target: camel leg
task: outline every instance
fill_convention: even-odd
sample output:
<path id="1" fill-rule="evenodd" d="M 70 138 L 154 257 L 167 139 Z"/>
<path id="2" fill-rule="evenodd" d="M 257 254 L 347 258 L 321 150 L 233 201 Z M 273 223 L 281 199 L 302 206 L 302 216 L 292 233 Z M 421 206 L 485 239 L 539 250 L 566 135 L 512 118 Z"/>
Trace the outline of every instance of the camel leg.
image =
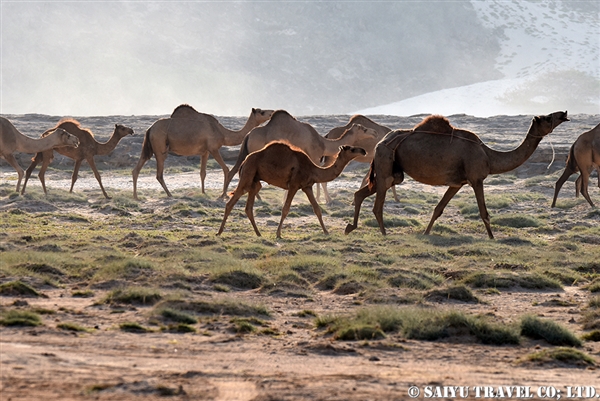
<path id="1" fill-rule="evenodd" d="M 381 233 L 386 236 L 386 231 L 384 226 L 383 215 L 383 208 L 386 196 L 387 189 L 388 189 L 386 185 L 381 185 L 379 180 L 377 183 L 376 196 L 373 208 L 373 212 L 380 228 Z"/>
<path id="2" fill-rule="evenodd" d="M 45 183 L 45 173 L 51 161 L 51 158 L 44 157 L 42 163 L 42 165 L 38 174 L 38 177 L 41 183 L 43 191 L 47 196 L 47 191 Z"/>
<path id="3" fill-rule="evenodd" d="M 233 208 L 237 202 L 245 192 L 241 186 L 238 186 L 234 192 L 232 196 L 226 204 L 224 215 L 221 225 L 217 234 L 217 235 L 221 235 L 224 229 L 226 221 Z"/>
<path id="4" fill-rule="evenodd" d="M 331 204 L 333 201 L 328 191 L 326 182 L 318 184 L 317 185 L 317 197 L 315 198 L 319 199 L 319 188 L 320 190 L 319 184 L 322 188 L 326 204 Z"/>
<path id="5" fill-rule="evenodd" d="M 480 211 L 480 215 L 488 233 L 489 239 L 494 239 L 493 232 L 492 234 L 489 214 L 486 207 L 484 193 L 483 180 L 478 180 L 473 186 L 477 201 L 479 210 Z"/>
<path id="6" fill-rule="evenodd" d="M 277 238 L 281 238 L 281 232 L 284 219 L 285 219 L 289 212 L 291 205 L 293 199 L 298 189 L 296 188 L 294 189 L 288 189 L 287 195 L 284 204 L 282 208 L 282 213 L 280 222 L 278 227 L 276 236 Z"/>
<path id="7" fill-rule="evenodd" d="M 581 191 L 582 183 L 582 178 L 581 173 L 576 180 L 575 182 L 576 196 L 578 198 Z"/>
<path id="8" fill-rule="evenodd" d="M 307 196 L 313 208 L 313 210 L 317 217 L 325 234 L 329 234 L 324 224 L 320 207 L 317 202 L 313 193 L 312 187 L 306 187 L 301 189 L 303 190 L 303 191 Z"/>
<path id="9" fill-rule="evenodd" d="M 16 187 L 16 192 L 18 193 L 20 189 L 20 187 L 21 181 L 24 175 L 24 171 L 23 170 L 18 163 L 15 158 L 13 154 L 9 154 L 4 156 L 7 162 L 16 170 L 18 177 L 18 181 Z"/>
<path id="10" fill-rule="evenodd" d="M 399 198 L 396 191 L 395 185 L 394 184 L 391 188 L 393 193 L 394 200 L 397 202 L 400 202 Z"/>
<path id="11" fill-rule="evenodd" d="M 261 236 L 254 219 L 253 208 L 256 196 L 256 194 L 260 191 L 261 187 L 260 181 L 254 181 L 252 186 L 248 193 L 248 198 L 246 203 L 245 212 L 251 223 L 257 236 Z"/>
<path id="12" fill-rule="evenodd" d="M 83 160 L 76 160 L 75 162 L 74 169 L 72 175 L 72 182 L 69 193 L 72 193 L 74 186 L 75 183 L 78 177 L 78 172 L 80 168 L 82 161 Z"/>
<path id="13" fill-rule="evenodd" d="M 95 164 L 93 157 L 92 157 L 85 159 L 89 162 L 88 163 L 92 169 L 97 180 L 99 184 L 105 198 L 107 199 L 111 199 L 110 195 L 109 197 L 103 186 L 100 175 Z"/>
<path id="14" fill-rule="evenodd" d="M 34 156 L 30 165 L 25 172 L 25 176 L 21 193 L 22 196 L 25 192 L 26 186 L 29 179 L 36 166 L 37 166 L 39 162 L 43 160 L 43 155 L 41 151 Z"/>
<path id="15" fill-rule="evenodd" d="M 201 161 L 200 175 L 201 181 L 201 193 L 205 195 L 205 185 L 206 171 L 208 158 L 208 154 L 206 151 L 205 153 L 200 155 Z"/>
<path id="16" fill-rule="evenodd" d="M 137 164 L 132 171 L 133 185 L 133 195 L 134 199 L 138 200 L 137 191 L 137 182 L 139 174 L 144 165 L 149 159 L 143 158 L 145 157 L 140 156 L 140 158 Z"/>
<path id="17" fill-rule="evenodd" d="M 225 179 L 228 177 L 229 173 L 229 169 L 226 164 L 218 150 L 217 150 L 213 152 L 211 151 L 210 153 L 215 159 L 221 167 L 223 170 L 224 178 L 224 182 L 223 191 L 219 199 L 226 199 L 227 197 L 227 189 L 228 183 L 225 183 Z"/>
<path id="18" fill-rule="evenodd" d="M 586 169 L 581 169 L 581 174 L 579 178 L 581 179 L 581 193 L 590 205 L 591 207 L 595 207 L 595 206 L 590 197 L 588 192 L 589 178 L 590 172 Z"/>
<path id="19" fill-rule="evenodd" d="M 164 180 L 164 164 L 166 157 L 167 153 L 166 152 L 164 153 L 155 153 L 155 157 L 157 162 L 157 172 L 156 177 L 166 193 L 168 197 L 172 197 L 172 195 L 168 189 Z"/>
<path id="20" fill-rule="evenodd" d="M 348 234 L 357 228 L 357 226 L 361 205 L 365 198 L 374 194 L 375 192 L 375 185 L 371 188 L 366 185 L 361 188 L 355 192 L 354 196 L 354 200 L 353 202 L 355 206 L 354 219 L 352 224 L 348 224 L 345 230 L 345 234 Z"/>
<path id="21" fill-rule="evenodd" d="M 443 197 L 435 208 L 432 217 L 428 226 L 424 234 L 429 235 L 434 223 L 442 214 L 446 206 L 453 197 L 462 187 L 460 187 L 449 187 Z"/>
<path id="22" fill-rule="evenodd" d="M 563 185 L 572 174 L 576 172 L 571 169 L 567 164 L 567 166 L 564 171 L 560 178 L 558 179 L 555 185 L 555 189 L 553 199 L 551 206 L 551 207 L 555 207 L 556 202 L 559 192 Z M 578 193 L 578 185 L 576 181 L 576 190 Z"/>

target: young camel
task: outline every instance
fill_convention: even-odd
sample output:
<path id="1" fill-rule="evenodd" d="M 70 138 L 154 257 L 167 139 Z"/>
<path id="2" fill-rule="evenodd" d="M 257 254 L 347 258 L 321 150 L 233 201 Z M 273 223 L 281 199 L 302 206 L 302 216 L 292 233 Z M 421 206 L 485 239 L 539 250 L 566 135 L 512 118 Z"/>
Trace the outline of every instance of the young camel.
<path id="1" fill-rule="evenodd" d="M 354 162 L 366 163 L 370 163 L 373 159 L 376 144 L 383 139 L 384 136 L 392 130 L 385 126 L 376 123 L 367 117 L 362 115 L 353 115 L 346 125 L 334 128 L 325 135 L 325 138 L 330 139 L 337 139 L 349 128 L 354 124 L 359 124 L 367 128 L 371 128 L 375 130 L 377 134 L 375 138 L 367 138 L 357 141 L 352 145 L 363 148 L 368 153 L 363 157 L 356 158 Z M 332 201 L 327 189 L 327 183 L 321 183 L 320 186 L 322 187 L 326 203 L 330 204 Z M 322 165 L 326 166 L 330 164 L 333 160 L 331 156 L 325 156 L 322 160 Z M 393 195 L 395 200 L 399 201 L 396 191 L 395 186 L 392 186 Z M 362 180 L 361 187 L 365 185 L 367 181 L 368 173 Z M 320 200 L 320 194 L 319 185 L 317 185 L 317 192 L 316 199 Z"/>
<path id="2" fill-rule="evenodd" d="M 588 183 L 590 173 L 595 169 L 598 174 L 598 185 L 600 188 L 600 123 L 597 126 L 579 136 L 573 144 L 570 149 L 566 164 L 566 167 L 563 173 L 556 183 L 554 195 L 551 207 L 555 207 L 558 194 L 565 181 L 573 174 L 577 172 L 582 172 L 576 181 L 576 196 L 578 196 L 580 191 L 584 197 L 592 207 L 595 207 L 588 193 Z"/>
<path id="3" fill-rule="evenodd" d="M 239 183 L 231 198 L 226 205 L 223 220 L 217 235 L 223 232 L 227 218 L 235 205 L 242 195 L 248 192 L 248 197 L 245 210 L 257 236 L 261 235 L 254 220 L 253 209 L 255 198 L 261 187 L 260 180 L 289 191 L 282 209 L 281 219 L 277 231 L 277 238 L 281 237 L 282 224 L 290 209 L 291 203 L 297 191 L 301 189 L 307 196 L 319 221 L 324 232 L 328 234 L 322 219 L 320 208 L 314 197 L 312 189 L 313 184 L 330 181 L 336 178 L 350 161 L 367 153 L 363 149 L 349 146 L 340 147 L 335 161 L 331 166 L 324 168 L 315 164 L 308 155 L 301 150 L 282 142 L 272 142 L 262 149 L 249 155 L 244 161 L 240 169 L 240 178 Z"/>
<path id="4" fill-rule="evenodd" d="M 34 153 L 58 147 L 71 147 L 76 148 L 79 144 L 79 140 L 74 136 L 62 129 L 57 128 L 47 131 L 47 135 L 40 139 L 29 138 L 18 131 L 10 121 L 3 117 L 0 117 L 0 155 L 17 171 L 18 177 L 16 188 L 16 192 L 19 192 L 21 181 L 24 175 L 24 171 L 17 162 L 13 154 L 14 152 L 30 153 Z"/>
<path id="5" fill-rule="evenodd" d="M 446 118 L 439 116 L 429 116 L 411 131 L 401 130 L 391 132 L 377 145 L 369 176 L 368 184 L 357 191 L 354 196 L 355 202 L 354 222 L 346 227 L 346 235 L 356 229 L 361 205 L 364 199 L 377 192 L 373 210 L 382 234 L 386 234 L 383 222 L 383 208 L 386 190 L 391 186 L 403 182 L 404 172 L 417 181 L 430 185 L 445 185 L 450 186 L 441 200 L 435 208 L 425 234 L 429 234 L 435 221 L 442 213 L 445 207 L 455 194 L 467 183 L 473 187 L 481 217 L 486 228 L 489 238 L 494 239 L 484 198 L 483 181 L 490 174 L 499 174 L 513 170 L 526 161 L 535 150 L 542 139 L 561 123 L 569 120 L 566 111 L 534 117 L 526 137 L 519 147 L 509 152 L 499 152 L 488 147 L 473 133 L 452 127 Z"/>
<path id="6" fill-rule="evenodd" d="M 205 182 L 208 154 L 212 155 L 222 168 L 225 179 L 228 175 L 229 170 L 218 150 L 223 146 L 235 146 L 240 144 L 248 132 L 271 118 L 273 110 L 252 109 L 250 116 L 242 129 L 238 131 L 232 131 L 222 126 L 214 116 L 198 112 L 188 105 L 180 105 L 175 109 L 170 118 L 160 119 L 151 126 L 146 133 L 139 161 L 132 172 L 133 178 L 133 196 L 137 200 L 137 181 L 139 173 L 145 163 L 155 154 L 157 165 L 156 177 L 168 196 L 172 196 L 165 183 L 163 176 L 165 160 L 169 152 L 182 156 L 189 156 L 200 155 L 201 159 L 201 172 L 200 170 L 202 193 L 205 193 Z M 225 195 L 227 186 L 225 184 L 222 196 Z"/>
<path id="7" fill-rule="evenodd" d="M 121 139 L 128 135 L 133 135 L 134 131 L 130 128 L 116 123 L 113 133 L 107 142 L 103 143 L 96 141 L 93 134 L 90 130 L 82 128 L 77 120 L 73 119 L 64 119 L 57 124 L 56 128 L 61 128 L 75 136 L 79 139 L 79 145 L 77 148 L 65 147 L 54 148 L 56 152 L 72 159 L 75 161 L 70 192 L 73 192 L 74 185 L 78 178 L 78 172 L 83 161 L 86 160 L 91 168 L 99 184 L 105 198 L 110 199 L 102 184 L 101 177 L 96 166 L 94 158 L 97 154 L 101 156 L 110 154 L 115 148 Z M 38 152 L 27 169 L 23 186 L 22 194 L 25 193 L 26 185 L 29 178 L 37 165 L 41 162 L 43 162 L 38 175 L 42 185 L 43 190 L 47 195 L 47 190 L 45 184 L 45 173 L 54 156 L 54 151 L 52 149 Z M 46 136 L 49 131 L 42 134 L 42 137 Z"/>
<path id="8" fill-rule="evenodd" d="M 275 141 L 282 141 L 290 144 L 306 153 L 315 164 L 319 164 L 322 157 L 327 156 L 337 155 L 340 145 L 353 145 L 359 141 L 367 139 L 374 140 L 378 133 L 373 129 L 364 127 L 358 124 L 352 124 L 338 139 L 325 139 L 309 124 L 298 121 L 287 112 L 282 109 L 274 112 L 269 122 L 264 126 L 253 129 L 243 140 L 237 160 L 228 175 L 225 186 L 225 192 L 230 183 L 248 154 L 264 148 L 269 143 Z"/>

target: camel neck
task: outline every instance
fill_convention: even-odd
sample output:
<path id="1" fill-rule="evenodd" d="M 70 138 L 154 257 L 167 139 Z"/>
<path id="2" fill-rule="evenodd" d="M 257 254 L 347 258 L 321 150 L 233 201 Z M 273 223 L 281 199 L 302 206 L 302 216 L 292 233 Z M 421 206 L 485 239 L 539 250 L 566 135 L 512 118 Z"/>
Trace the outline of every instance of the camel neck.
<path id="1" fill-rule="evenodd" d="M 334 162 L 331 166 L 325 168 L 319 167 L 319 173 L 316 178 L 315 183 L 319 183 L 332 181 L 339 176 L 346 166 L 351 160 L 344 160 L 338 156 Z"/>
<path id="2" fill-rule="evenodd" d="M 240 145 L 244 138 L 251 130 L 257 126 L 255 117 L 251 115 L 248 119 L 245 124 L 240 130 L 236 131 L 225 128 L 222 124 L 218 123 L 219 127 L 223 134 L 224 140 L 224 146 L 235 146 Z"/>
<path id="3" fill-rule="evenodd" d="M 543 135 L 539 134 L 537 129 L 533 123 L 532 123 L 526 137 L 520 145 L 515 149 L 511 151 L 505 152 L 496 151 L 486 146 L 484 148 L 489 157 L 490 167 L 490 174 L 499 174 L 514 170 L 525 162 L 534 152 L 543 138 Z"/>
<path id="4" fill-rule="evenodd" d="M 58 133 L 56 131 L 48 135 L 39 139 L 34 139 L 27 136 L 26 135 L 22 135 L 21 143 L 23 144 L 23 149 L 19 149 L 19 151 L 23 151 L 29 153 L 36 153 L 47 149 L 57 144 Z"/>
<path id="5" fill-rule="evenodd" d="M 111 136 L 107 142 L 101 143 L 97 143 L 97 155 L 107 155 L 113 151 L 119 142 L 122 138 L 117 135 L 116 130 Z"/>

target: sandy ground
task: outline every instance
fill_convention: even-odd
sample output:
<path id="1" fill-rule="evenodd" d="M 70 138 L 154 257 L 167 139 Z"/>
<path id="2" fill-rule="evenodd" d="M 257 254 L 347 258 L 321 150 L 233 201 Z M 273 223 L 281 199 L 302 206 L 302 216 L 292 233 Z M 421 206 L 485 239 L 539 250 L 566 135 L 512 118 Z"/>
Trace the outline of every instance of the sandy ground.
<path id="1" fill-rule="evenodd" d="M 255 291 L 231 292 L 227 296 L 268 305 L 274 313 L 268 324 L 282 333 L 278 336 L 236 335 L 224 325 L 203 322 L 199 328 L 209 330 L 213 335 L 156 333 L 136 334 L 119 331 L 117 325 L 149 312 L 149 307 L 126 307 L 122 313 L 115 314 L 109 306 L 94 305 L 109 289 L 94 289 L 94 298 L 72 298 L 72 288 L 44 290 L 48 298 L 25 299 L 29 306 L 59 310 L 53 317 L 56 324 L 68 320 L 95 329 L 93 333 L 69 333 L 47 324 L 38 328 L 0 328 L 0 400 L 122 400 L 145 399 L 220 400 L 405 400 L 411 386 L 417 386 L 422 396 L 426 386 L 469 386 L 469 399 L 475 399 L 474 386 L 492 386 L 495 392 L 501 386 L 527 386 L 536 400 L 538 389 L 551 385 L 566 395 L 566 386 L 596 386 L 600 393 L 600 371 L 595 368 L 558 364 L 538 366 L 518 364 L 517 360 L 524 355 L 548 346 L 544 341 L 524 340 L 520 346 L 488 346 L 475 343 L 471 339 L 431 342 L 408 340 L 391 336 L 381 342 L 347 342 L 333 341 L 314 328 L 310 319 L 298 317 L 296 313 L 309 308 L 319 314 L 339 313 L 357 308 L 355 295 L 338 295 L 325 291 L 317 292 L 311 300 L 271 296 Z M 446 302 L 438 307 L 457 307 L 468 313 L 488 313 L 508 323 L 536 305 L 534 312 L 560 323 L 580 335 L 581 310 L 589 299 L 589 293 L 578 287 L 566 287 L 562 292 L 511 291 L 496 295 L 476 294 L 486 303 L 470 304 Z M 199 174 L 195 171 L 168 175 L 165 180 L 171 189 L 199 186 Z M 107 189 L 131 189 L 131 177 L 105 172 L 102 177 Z M 47 180 L 49 188 L 69 189 L 70 179 L 66 172 L 52 172 Z M 88 167 L 84 165 L 75 190 L 99 189 Z M 222 171 L 214 169 L 209 172 L 207 189 L 217 191 L 221 189 Z M 139 181 L 139 191 L 160 187 L 153 176 L 143 175 Z M 600 361 L 600 343 L 587 342 L 582 350 Z M 199 293 L 208 299 L 218 299 L 221 295 L 199 282 Z M 406 188 L 443 193 L 444 189 L 406 182 Z M 543 306 L 543 302 L 553 298 L 569 301 L 570 307 Z M 24 300 L 5 296 L 0 298 L 1 306 L 8 307 Z M 14 172 L 4 166 L 0 171 L 0 180 L 14 180 Z M 343 185 L 348 189 L 358 189 L 358 182 L 340 181 L 329 186 Z M 158 205 L 169 201 L 162 197 L 147 201 Z M 565 196 L 572 197 L 572 188 L 565 187 Z M 29 185 L 40 187 L 35 178 Z M 493 190 L 502 191 L 506 189 L 497 185 Z"/>

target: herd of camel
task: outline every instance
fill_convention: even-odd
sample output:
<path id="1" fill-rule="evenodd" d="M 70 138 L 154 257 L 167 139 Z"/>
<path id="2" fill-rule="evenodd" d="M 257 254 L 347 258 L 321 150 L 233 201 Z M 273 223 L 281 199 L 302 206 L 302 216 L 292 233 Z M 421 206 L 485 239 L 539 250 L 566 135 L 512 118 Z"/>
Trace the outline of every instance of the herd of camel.
<path id="1" fill-rule="evenodd" d="M 201 160 L 200 177 L 203 194 L 208 155 L 212 155 L 223 169 L 224 181 L 221 199 L 228 199 L 227 189 L 235 174 L 239 172 L 239 184 L 227 202 L 218 235 L 223 232 L 227 218 L 240 197 L 248 193 L 245 211 L 256 233 L 260 237 L 253 215 L 253 206 L 263 181 L 287 191 L 277 232 L 278 239 L 295 194 L 302 189 L 310 202 L 323 230 L 327 233 L 312 187 L 320 184 L 327 202 L 332 201 L 325 184 L 335 179 L 351 160 L 370 164 L 370 168 L 354 198 L 355 211 L 353 222 L 345 228 L 346 235 L 356 229 L 361 205 L 366 197 L 376 194 L 373 210 L 382 234 L 386 234 L 383 218 L 383 206 L 387 190 L 392 188 L 397 199 L 394 186 L 403 182 L 405 174 L 424 184 L 449 187 L 434 210 L 424 234 L 429 234 L 435 221 L 455 194 L 467 183 L 474 189 L 481 218 L 490 237 L 494 239 L 485 202 L 483 182 L 488 175 L 508 172 L 523 164 L 533 153 L 542 139 L 563 122 L 569 121 L 566 110 L 534 117 L 524 140 L 516 149 L 506 152 L 495 151 L 484 144 L 476 134 L 452 126 L 444 116 L 431 115 L 409 130 L 394 130 L 376 123 L 362 115 L 354 115 L 346 125 L 335 128 L 323 137 L 310 124 L 299 121 L 284 110 L 269 110 L 253 109 L 243 128 L 237 131 L 227 129 L 212 115 L 201 113 L 188 105 L 181 105 L 174 110 L 170 117 L 157 120 L 146 132 L 139 161 L 133 170 L 133 196 L 137 200 L 137 179 L 144 164 L 154 155 L 156 162 L 156 177 L 167 195 L 171 196 L 163 177 L 164 163 L 168 153 L 184 156 L 200 155 Z M 133 133 L 133 129 L 117 124 L 108 142 L 98 143 L 90 130 L 82 128 L 76 120 L 64 119 L 41 135 L 41 139 L 32 139 L 19 132 L 9 120 L 0 116 L 0 154 L 18 173 L 16 191 L 24 195 L 27 182 L 36 166 L 42 163 L 38 177 L 46 194 L 45 173 L 55 151 L 74 160 L 71 188 L 72 193 L 82 161 L 86 160 L 91 167 L 105 197 L 109 199 L 94 161 L 95 155 L 106 155 L 112 152 L 122 138 Z M 581 173 L 576 182 L 576 194 L 581 193 L 593 208 L 593 203 L 588 194 L 589 175 L 595 169 L 600 173 L 600 124 L 578 137 L 570 149 L 564 172 L 556 183 L 552 207 L 564 182 L 574 173 Z M 237 161 L 230 171 L 219 152 L 220 147 L 241 145 Z M 36 154 L 25 172 L 13 156 L 15 152 Z"/>

